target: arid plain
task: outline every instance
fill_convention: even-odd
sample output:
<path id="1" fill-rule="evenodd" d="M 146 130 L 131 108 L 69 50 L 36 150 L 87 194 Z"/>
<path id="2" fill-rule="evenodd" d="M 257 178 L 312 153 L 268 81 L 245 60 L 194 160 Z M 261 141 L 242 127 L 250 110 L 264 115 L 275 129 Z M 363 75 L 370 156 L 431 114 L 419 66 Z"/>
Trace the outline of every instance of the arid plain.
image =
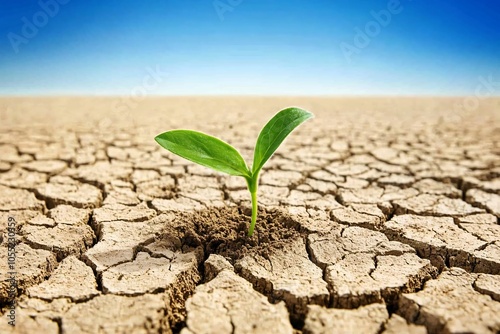
<path id="1" fill-rule="evenodd" d="M 183 97 L 133 98 L 82 97 L 24 98 L 0 98 L 0 333 L 310 333 L 499 333 L 500 323 L 500 99 L 428 98 Z M 153 141 L 156 134 L 178 127 L 203 131 L 231 143 L 250 163 L 259 130 L 276 111 L 294 105 L 307 109 L 316 115 L 290 136 L 265 167 L 259 185 L 260 212 L 254 237 L 245 237 L 250 218 L 250 199 L 243 180 L 216 173 L 170 154 Z M 16 254 L 13 268 L 9 267 L 7 226 L 13 221 Z M 11 271 L 15 271 L 16 328 L 8 325 L 12 288 Z"/>

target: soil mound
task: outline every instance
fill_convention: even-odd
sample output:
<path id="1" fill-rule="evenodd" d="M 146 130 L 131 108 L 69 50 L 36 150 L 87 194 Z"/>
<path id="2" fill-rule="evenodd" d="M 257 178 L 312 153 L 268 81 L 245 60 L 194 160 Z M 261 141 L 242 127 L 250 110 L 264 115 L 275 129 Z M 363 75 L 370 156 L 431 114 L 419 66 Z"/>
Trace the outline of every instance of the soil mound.
<path id="1" fill-rule="evenodd" d="M 297 229 L 298 223 L 280 209 L 264 210 L 259 211 L 255 230 L 252 237 L 247 236 L 250 219 L 250 213 L 244 209 L 232 207 L 234 208 L 214 208 L 192 213 L 179 214 L 174 220 L 165 227 L 165 231 L 161 238 L 186 252 L 192 248 L 203 247 L 206 259 L 210 254 L 217 254 L 223 256 L 232 263 L 251 252 L 265 253 L 269 249 L 281 247 L 287 240 L 300 235 Z"/>

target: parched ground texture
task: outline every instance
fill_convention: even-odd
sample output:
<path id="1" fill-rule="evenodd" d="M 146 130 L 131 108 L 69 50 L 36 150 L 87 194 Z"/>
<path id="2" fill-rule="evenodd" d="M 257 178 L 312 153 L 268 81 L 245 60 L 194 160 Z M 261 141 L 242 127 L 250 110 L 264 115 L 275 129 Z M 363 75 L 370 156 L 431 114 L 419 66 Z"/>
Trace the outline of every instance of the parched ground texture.
<path id="1" fill-rule="evenodd" d="M 470 111 L 456 107 L 468 100 L 455 98 L 165 98 L 133 98 L 0 98 L 0 333 L 277 333 L 500 333 L 500 99 L 483 99 Z M 152 138 L 160 132 L 177 128 L 196 129 L 219 137 L 238 148 L 249 162 L 260 127 L 278 110 L 295 104 L 311 111 L 317 116 L 292 134 L 265 167 L 260 179 L 258 228 L 252 239 L 245 236 L 250 217 L 250 199 L 243 179 L 222 175 L 177 157 L 159 147 Z M 15 235 L 15 260 L 9 267 L 8 234 Z M 12 292 L 15 297 L 16 327 L 8 325 Z M 14 270 L 16 286 L 11 279 Z"/>

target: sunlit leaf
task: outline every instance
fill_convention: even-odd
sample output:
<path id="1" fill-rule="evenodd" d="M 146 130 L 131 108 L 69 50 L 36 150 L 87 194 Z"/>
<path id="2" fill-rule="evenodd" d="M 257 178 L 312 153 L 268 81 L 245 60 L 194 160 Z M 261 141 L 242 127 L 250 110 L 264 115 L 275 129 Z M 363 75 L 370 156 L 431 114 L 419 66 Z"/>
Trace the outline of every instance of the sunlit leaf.
<path id="1" fill-rule="evenodd" d="M 307 120 L 315 116 L 311 113 L 299 108 L 292 107 L 280 111 L 267 123 L 260 133 L 256 144 L 252 169 L 253 174 L 258 173 L 267 161 L 274 153 L 284 140 L 294 129 Z"/>
<path id="2" fill-rule="evenodd" d="M 158 135 L 155 139 L 161 146 L 173 153 L 191 161 L 218 171 L 232 175 L 250 177 L 250 172 L 244 160 L 238 151 L 233 147 L 227 143 L 219 139 L 200 132 L 188 130 L 173 130 Z"/>

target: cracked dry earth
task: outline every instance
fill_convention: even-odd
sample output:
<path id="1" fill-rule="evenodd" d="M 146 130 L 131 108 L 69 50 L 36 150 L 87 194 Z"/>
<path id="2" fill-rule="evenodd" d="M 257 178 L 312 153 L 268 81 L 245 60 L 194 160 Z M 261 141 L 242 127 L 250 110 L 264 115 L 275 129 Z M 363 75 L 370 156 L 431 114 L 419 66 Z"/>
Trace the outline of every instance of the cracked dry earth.
<path id="1" fill-rule="evenodd" d="M 402 98 L 358 99 L 254 98 L 149 98 L 119 113 L 112 98 L 5 98 L 0 100 L 1 129 L 0 136 L 0 285 L 0 333 L 314 333 L 500 333 L 500 99 L 482 100 L 476 111 L 453 111 L 461 99 Z M 172 128 L 192 128 L 220 137 L 237 147 L 249 162 L 260 127 L 278 110 L 288 105 L 299 105 L 312 111 L 317 117 L 296 130 L 265 167 L 259 186 L 260 211 L 256 235 L 246 238 L 251 203 L 243 179 L 221 175 L 179 158 L 158 147 L 152 137 Z M 9 216 L 16 219 L 17 327 L 8 326 L 7 227 Z"/>

